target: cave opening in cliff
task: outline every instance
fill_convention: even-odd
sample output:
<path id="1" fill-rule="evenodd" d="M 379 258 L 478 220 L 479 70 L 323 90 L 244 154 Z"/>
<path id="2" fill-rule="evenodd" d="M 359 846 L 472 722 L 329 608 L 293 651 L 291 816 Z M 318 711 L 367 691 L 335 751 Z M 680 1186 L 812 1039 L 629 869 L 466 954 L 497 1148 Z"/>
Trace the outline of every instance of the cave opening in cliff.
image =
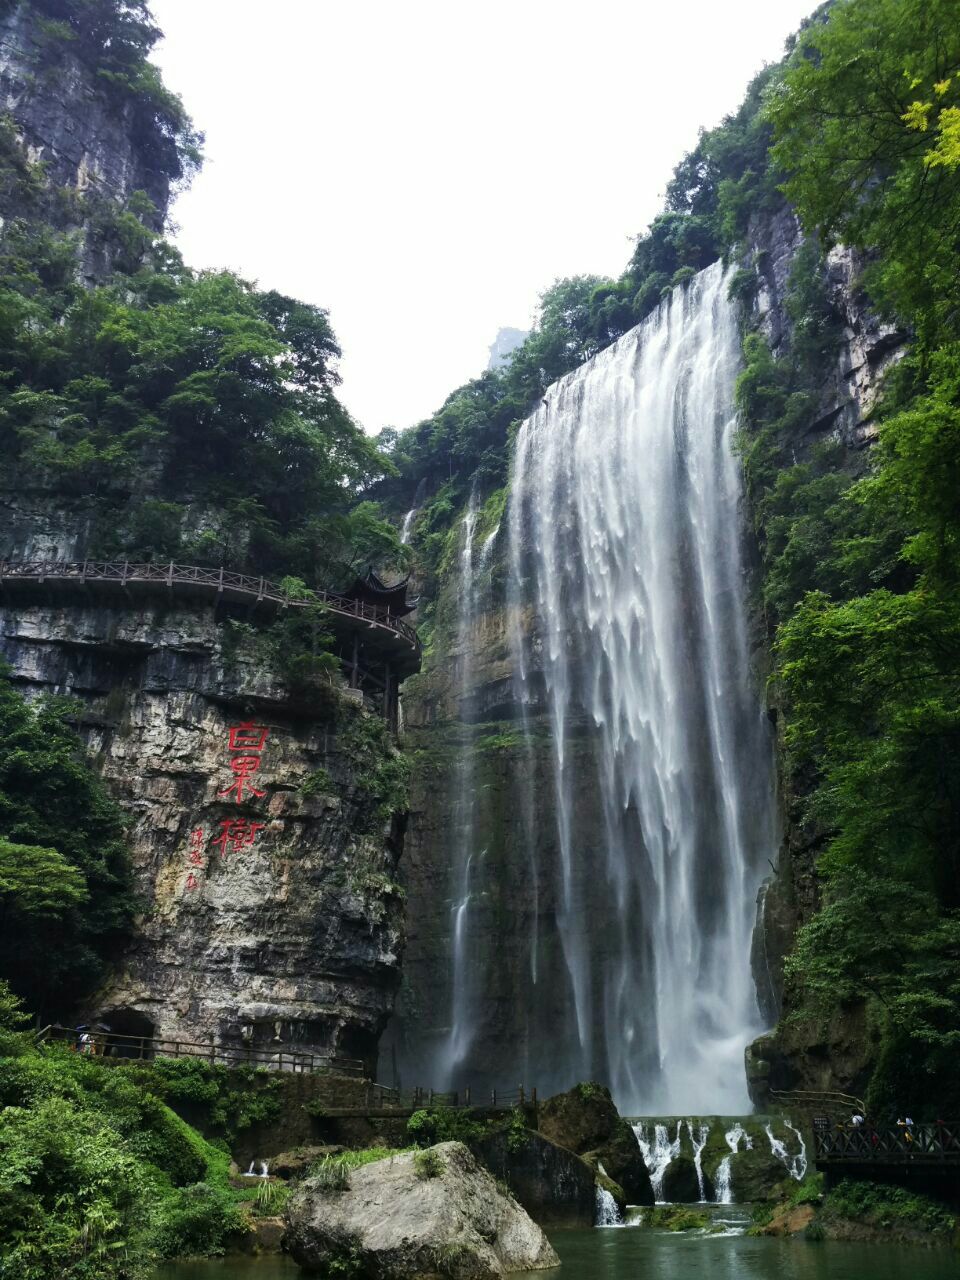
<path id="1" fill-rule="evenodd" d="M 157 1029 L 153 1020 L 141 1011 L 130 1008 L 122 1008 L 103 1015 L 102 1025 L 105 1029 L 106 1046 L 105 1051 L 108 1056 L 123 1058 L 145 1059 L 154 1057 L 154 1047 L 153 1040 Z"/>

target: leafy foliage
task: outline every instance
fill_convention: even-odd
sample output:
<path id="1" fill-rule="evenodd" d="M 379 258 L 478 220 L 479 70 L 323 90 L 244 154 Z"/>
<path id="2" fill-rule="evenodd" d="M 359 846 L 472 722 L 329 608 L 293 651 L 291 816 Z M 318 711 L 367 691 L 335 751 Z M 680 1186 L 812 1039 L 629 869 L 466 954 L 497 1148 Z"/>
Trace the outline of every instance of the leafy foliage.
<path id="1" fill-rule="evenodd" d="M 925 1195 L 912 1192 L 900 1187 L 857 1180 L 845 1179 L 827 1192 L 824 1209 L 826 1217 L 849 1218 L 881 1227 L 899 1226 L 946 1235 L 954 1228 L 955 1218 L 945 1205 Z"/>
<path id="2" fill-rule="evenodd" d="M 77 996 L 88 989 L 128 929 L 134 908 L 121 813 L 85 760 L 80 740 L 68 721 L 76 707 L 61 698 L 28 704 L 0 670 L 0 973 L 35 1013 L 66 1011 Z"/>
<path id="3" fill-rule="evenodd" d="M 180 1059 L 159 1058 L 148 1065 L 135 1064 L 125 1069 L 141 1084 L 166 1102 L 177 1103 L 206 1134 L 230 1146 L 239 1134 L 255 1125 L 268 1125 L 280 1118 L 282 1080 L 266 1070 L 243 1066 L 231 1068 L 194 1058 Z"/>
<path id="4" fill-rule="evenodd" d="M 408 1137 L 419 1147 L 429 1147 L 444 1141 L 458 1141 L 466 1143 L 484 1136 L 490 1132 L 491 1125 L 487 1122 L 476 1119 L 469 1110 L 440 1106 L 435 1108 L 418 1110 L 411 1115 L 407 1122 L 406 1128 Z"/>
<path id="5" fill-rule="evenodd" d="M 10 371 L 0 384 L 0 441 L 17 480 L 62 494 L 66 506 L 93 517 L 93 555 L 137 559 L 177 559 L 242 568 L 270 575 L 297 574 L 310 584 L 328 586 L 343 582 L 364 562 L 390 555 L 404 559 L 395 535 L 369 502 L 355 506 L 355 495 L 390 468 L 335 398 L 337 346 L 325 312 L 273 293 L 261 294 L 231 273 L 193 273 L 163 244 L 151 245 L 147 265 L 111 284 L 87 291 L 73 281 L 72 249 L 57 238 L 26 231 L 8 238 L 0 263 L 0 363 Z"/>
<path id="6" fill-rule="evenodd" d="M 943 328 L 957 334 L 956 292 L 958 284 L 960 165 L 956 136 L 960 107 L 960 32 L 954 0 L 844 0 L 830 7 L 825 21 L 808 26 L 782 90 L 771 98 L 768 114 L 776 132 L 775 161 L 790 174 L 784 188 L 808 228 L 817 229 L 828 243 L 838 240 L 880 252 L 865 277 L 872 296 L 892 314 L 916 325 L 921 340 L 928 343 Z"/>
<path id="7" fill-rule="evenodd" d="M 30 1051 L 17 1057 L 0 1057 L 0 1232 L 5 1244 L 0 1276 L 42 1280 L 54 1274 L 70 1279 L 147 1276 L 155 1260 L 184 1252 L 222 1252 L 227 1237 L 246 1228 L 227 1180 L 228 1157 L 212 1148 L 147 1090 L 130 1080 L 123 1068 L 110 1068 L 61 1050 Z"/>
<path id="8" fill-rule="evenodd" d="M 878 1111 L 898 1100 L 921 1114 L 960 1105 L 953 1062 L 960 1037 L 960 719 L 960 592 L 958 586 L 960 367 L 956 307 L 960 188 L 950 146 L 960 40 L 954 4 L 841 0 L 810 25 L 765 112 L 777 135 L 772 156 L 787 173 L 784 189 L 822 244 L 841 240 L 867 253 L 864 282 L 890 316 L 915 335 L 911 351 L 890 381 L 879 417 L 877 444 L 862 461 L 834 445 L 804 445 L 836 342 L 836 322 L 818 287 L 817 240 L 810 240 L 792 281 L 790 351 L 774 359 L 757 334 L 745 341 L 747 363 L 738 388 L 748 482 L 765 555 L 764 598 L 774 626 L 790 770 L 808 796 L 807 816 L 826 842 L 817 867 L 825 886 L 822 908 L 802 930 L 786 968 L 792 1005 L 797 1012 L 835 1009 L 839 1001 L 866 1000 L 879 1015 L 884 1035 L 870 1096 Z"/>

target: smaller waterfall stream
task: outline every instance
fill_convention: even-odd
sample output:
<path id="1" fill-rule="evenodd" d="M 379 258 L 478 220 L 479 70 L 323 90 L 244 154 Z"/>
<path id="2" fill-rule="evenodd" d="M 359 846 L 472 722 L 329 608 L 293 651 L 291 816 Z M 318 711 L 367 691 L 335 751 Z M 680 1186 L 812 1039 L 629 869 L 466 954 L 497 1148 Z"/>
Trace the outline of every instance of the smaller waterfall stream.
<path id="1" fill-rule="evenodd" d="M 668 1203 L 678 1192 L 685 1197 L 692 1194 L 692 1181 L 689 1177 L 689 1162 L 695 1167 L 699 1201 L 726 1204 L 737 1204 L 737 1182 L 744 1168 L 733 1160 L 740 1152 L 752 1151 L 758 1143 L 762 1147 L 765 1133 L 772 1154 L 795 1180 L 802 1181 L 810 1167 L 802 1131 L 786 1120 L 767 1122 L 749 1118 L 729 1121 L 722 1135 L 729 1152 L 718 1159 L 716 1139 L 708 1148 L 711 1132 L 720 1127 L 708 1119 L 690 1117 L 679 1120 L 656 1121 L 652 1119 L 633 1122 L 632 1128 L 649 1174 L 655 1202 L 659 1204 Z M 672 1163 L 680 1158 L 688 1163 L 685 1174 L 678 1166 L 676 1179 L 667 1176 Z M 750 1185 L 749 1176 L 744 1185 Z"/>
<path id="2" fill-rule="evenodd" d="M 731 1151 L 731 1155 L 724 1157 L 718 1166 L 714 1176 L 714 1198 L 716 1203 L 725 1204 L 734 1204 L 732 1180 L 732 1156 L 738 1153 L 741 1140 L 743 1139 L 746 1150 L 752 1150 L 752 1140 L 740 1123 L 736 1122 L 731 1129 L 726 1131 L 724 1137 Z"/>
<path id="3" fill-rule="evenodd" d="M 806 1174 L 808 1164 L 805 1143 L 800 1131 L 786 1121 L 784 1126 L 797 1136 L 800 1148 L 799 1152 L 791 1155 L 783 1141 L 775 1136 L 769 1123 L 764 1128 L 770 1142 L 771 1152 L 783 1162 L 790 1176 L 798 1181 L 802 1181 Z"/>
<path id="4" fill-rule="evenodd" d="M 483 867 L 486 850 L 480 843 L 476 818 L 477 796 L 474 742 L 465 734 L 453 782 L 454 846 L 451 861 L 452 883 L 452 941 L 451 946 L 452 996 L 450 1029 L 438 1061 L 443 1089 L 455 1088 L 467 1058 L 476 1033 L 477 966 L 471 963 L 471 906 L 483 891 Z M 474 634 L 482 595 L 483 574 L 487 570 L 500 527 L 498 523 L 484 538 L 477 555 L 475 540 L 479 516 L 476 491 L 472 491 L 461 526 L 460 587 L 457 629 L 457 650 L 459 655 L 458 686 L 461 722 L 473 687 L 476 642 Z"/>
<path id="5" fill-rule="evenodd" d="M 714 1198 L 716 1203 L 723 1204 L 733 1204 L 733 1198 L 731 1176 L 731 1156 L 725 1156 L 718 1166 L 714 1178 Z"/>
<path id="6" fill-rule="evenodd" d="M 687 1126 L 693 1149 L 693 1157 L 699 1188 L 699 1198 L 702 1203 L 706 1200 L 705 1184 L 702 1166 L 702 1154 L 708 1138 L 710 1129 L 708 1124 L 702 1123 L 697 1126 L 695 1131 L 692 1121 L 688 1120 Z"/>
<path id="7" fill-rule="evenodd" d="M 650 1176 L 654 1196 L 657 1203 L 663 1203 L 663 1179 L 669 1165 L 680 1152 L 682 1121 L 678 1121 L 675 1137 L 671 1139 L 666 1124 L 656 1124 L 651 1134 L 643 1123 L 634 1124 L 633 1129 Z"/>
<path id="8" fill-rule="evenodd" d="M 413 521 L 417 513 L 418 508 L 412 507 L 405 515 L 401 526 L 400 539 L 401 544 L 406 545 L 409 541 Z"/>
<path id="9" fill-rule="evenodd" d="M 612 1194 L 604 1188 L 597 1184 L 596 1191 L 596 1212 L 595 1223 L 596 1227 L 620 1226 L 624 1223 L 617 1204 Z"/>

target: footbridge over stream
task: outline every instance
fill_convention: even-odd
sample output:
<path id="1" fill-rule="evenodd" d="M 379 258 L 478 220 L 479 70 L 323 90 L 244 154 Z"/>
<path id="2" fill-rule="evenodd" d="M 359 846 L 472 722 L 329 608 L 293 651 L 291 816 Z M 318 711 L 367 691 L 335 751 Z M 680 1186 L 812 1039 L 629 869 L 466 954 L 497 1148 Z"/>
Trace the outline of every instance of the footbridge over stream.
<path id="1" fill-rule="evenodd" d="M 53 603 L 123 602 L 145 597 L 169 601 L 203 600 L 230 615 L 253 621 L 290 610 L 321 608 L 323 625 L 333 634 L 334 648 L 352 687 L 371 697 L 390 725 L 396 728 L 399 687 L 404 678 L 420 670 L 422 655 L 416 629 L 402 619 L 413 607 L 404 600 L 406 580 L 387 588 L 371 571 L 347 592 L 316 591 L 290 592 L 268 579 L 225 569 L 165 562 L 24 560 L 0 560 L 0 603 L 27 597 Z"/>

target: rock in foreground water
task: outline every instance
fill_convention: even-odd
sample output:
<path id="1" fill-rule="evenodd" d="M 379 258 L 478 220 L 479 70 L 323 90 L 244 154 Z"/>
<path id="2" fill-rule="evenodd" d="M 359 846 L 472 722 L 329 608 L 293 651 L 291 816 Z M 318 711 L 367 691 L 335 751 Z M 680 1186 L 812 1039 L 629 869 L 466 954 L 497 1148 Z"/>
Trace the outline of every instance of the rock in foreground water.
<path id="1" fill-rule="evenodd" d="M 453 1280 L 495 1280 L 512 1272 L 555 1267 L 560 1262 L 544 1234 L 514 1199 L 501 1193 L 494 1179 L 461 1143 L 447 1141 L 424 1152 L 406 1152 L 350 1171 L 347 1186 L 339 1190 L 316 1178 L 305 1181 L 287 1206 L 286 1249 L 304 1270 L 326 1274 L 343 1272 L 372 1280 L 443 1276 Z"/>

